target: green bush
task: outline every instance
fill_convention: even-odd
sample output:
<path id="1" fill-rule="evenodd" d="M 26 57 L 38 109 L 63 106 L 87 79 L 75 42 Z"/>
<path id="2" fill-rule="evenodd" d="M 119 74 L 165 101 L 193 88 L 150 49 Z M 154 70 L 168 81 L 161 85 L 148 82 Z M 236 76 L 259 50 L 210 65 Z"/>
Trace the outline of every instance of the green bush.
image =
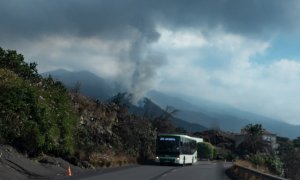
<path id="1" fill-rule="evenodd" d="M 197 148 L 198 158 L 205 159 L 214 159 L 215 149 L 213 145 L 209 143 L 205 142 L 201 142 L 197 144 Z"/>
<path id="2" fill-rule="evenodd" d="M 250 158 L 250 160 L 251 162 L 256 165 L 260 166 L 265 165 L 266 161 L 266 155 L 258 154 L 254 155 Z"/>
<path id="3" fill-rule="evenodd" d="M 58 155 L 72 154 L 74 151 L 74 142 L 76 123 L 78 119 L 74 112 L 71 100 L 66 89 L 59 82 L 55 82 L 52 78 L 43 79 L 38 75 L 34 64 L 28 64 L 23 61 L 23 56 L 18 54 L 14 51 L 5 51 L 0 48 L 0 130 L 0 139 L 6 143 L 10 144 L 32 156 L 37 155 L 42 152 Z"/>
<path id="4" fill-rule="evenodd" d="M 32 148 L 29 153 L 33 153 L 38 152 L 41 148 L 43 141 L 44 137 L 41 136 L 38 128 L 37 130 L 37 123 L 35 118 L 32 112 L 34 112 L 37 104 L 35 100 L 34 88 L 30 86 L 30 84 L 26 82 L 21 78 L 20 78 L 14 73 L 8 70 L 0 69 L 0 92 L 1 94 L 0 99 L 1 119 L 0 126 L 1 130 L 1 135 L 8 143 L 13 144 L 17 146 L 22 149 L 26 148 L 28 151 L 31 146 Z"/>
<path id="5" fill-rule="evenodd" d="M 283 163 L 278 156 L 274 155 L 262 154 L 258 154 L 251 156 L 250 160 L 253 164 L 261 166 L 265 166 L 273 173 L 277 175 L 282 176 L 284 172 Z"/>
<path id="6" fill-rule="evenodd" d="M 280 159 L 279 157 L 274 155 L 275 156 L 268 156 L 267 160 L 266 161 L 267 164 L 270 170 L 276 174 L 280 176 L 282 176 L 284 172 L 283 163 Z"/>
<path id="7" fill-rule="evenodd" d="M 1 130 L 0 135 L 6 142 L 15 146 L 19 149 L 26 152 L 30 155 L 35 155 L 44 152 L 51 152 L 58 154 L 73 153 L 73 147 L 76 116 L 74 114 L 72 109 L 71 102 L 66 91 L 62 88 L 54 84 L 46 90 L 44 88 L 38 87 L 19 77 L 11 71 L 3 69 L 0 69 L 0 103 L 0 118 L 1 116 L 0 126 Z M 49 86 L 44 80 L 41 86 Z"/>
<path id="8" fill-rule="evenodd" d="M 40 75 L 38 73 L 36 68 L 37 64 L 35 63 L 29 63 L 29 64 L 24 61 L 24 58 L 22 54 L 18 54 L 16 51 L 12 50 L 3 50 L 0 46 L 0 68 L 5 69 L 7 69 L 14 72 L 15 73 L 20 77 L 24 78 L 25 79 L 29 79 L 33 81 L 36 81 L 40 79 Z"/>

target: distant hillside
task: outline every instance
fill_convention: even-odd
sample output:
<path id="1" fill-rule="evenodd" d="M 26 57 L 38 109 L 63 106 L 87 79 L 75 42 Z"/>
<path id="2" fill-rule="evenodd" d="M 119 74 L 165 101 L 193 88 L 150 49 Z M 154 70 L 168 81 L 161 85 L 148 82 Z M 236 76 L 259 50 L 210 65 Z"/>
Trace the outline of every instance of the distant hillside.
<path id="1" fill-rule="evenodd" d="M 81 71 L 73 72 L 65 70 L 57 70 L 55 71 L 47 72 L 42 74 L 42 76 L 46 77 L 50 75 L 55 79 L 61 81 L 66 87 L 70 89 L 74 88 L 77 82 L 80 84 L 80 93 L 81 93 L 92 98 L 101 100 L 105 100 L 112 96 L 116 94 L 118 89 L 116 83 L 110 82 L 88 71 Z"/>
<path id="2" fill-rule="evenodd" d="M 259 115 L 249 112 L 243 111 L 225 104 L 216 103 L 205 100 L 195 101 L 196 100 L 185 99 L 182 97 L 173 97 L 156 91 L 152 91 L 147 94 L 147 96 L 155 105 L 157 108 L 164 109 L 168 106 L 174 107 L 174 108 L 179 110 L 174 121 L 179 125 L 188 129 L 190 129 L 190 125 L 184 125 L 185 122 L 194 123 L 194 126 L 199 124 L 200 126 L 210 128 L 216 128 L 218 127 L 226 131 L 230 131 L 239 132 L 242 127 L 250 123 L 260 123 L 269 131 L 276 133 L 281 136 L 285 136 L 290 138 L 294 138 L 300 136 L 300 127 Z M 42 74 L 46 76 L 50 74 L 56 79 L 62 81 L 68 88 L 73 88 L 77 81 L 81 83 L 81 93 L 96 99 L 105 100 L 110 98 L 118 92 L 122 92 L 122 88 L 113 82 L 110 82 L 87 71 L 73 72 L 62 70 L 58 70 Z"/>
<path id="3" fill-rule="evenodd" d="M 162 107 L 171 106 L 179 110 L 176 117 L 189 122 L 194 123 L 198 123 L 202 125 L 210 128 L 219 127 L 224 130 L 229 131 L 239 132 L 242 127 L 250 123 L 258 123 L 262 124 L 264 128 L 279 135 L 288 137 L 293 138 L 300 136 L 300 126 L 293 125 L 266 117 L 252 113 L 240 110 L 229 106 L 224 105 L 203 100 L 203 101 L 196 104 L 188 102 L 180 98 L 171 96 L 155 91 L 150 91 L 147 96 L 153 101 Z"/>
<path id="4" fill-rule="evenodd" d="M 49 72 L 41 74 L 45 77 L 51 75 L 55 79 L 61 81 L 64 85 L 70 89 L 74 88 L 76 82 L 79 82 L 81 86 L 80 89 L 80 93 L 95 99 L 104 100 L 108 100 L 122 90 L 121 86 L 117 85 L 117 83 L 111 82 L 108 81 L 90 72 L 86 71 L 82 71 L 72 72 L 64 70 L 57 70 Z M 130 104 L 131 110 L 133 112 L 141 115 L 146 112 L 150 113 L 152 117 L 158 116 L 162 114 L 164 110 L 162 109 L 151 101 L 149 101 L 148 104 L 142 107 L 138 107 Z M 179 118 L 171 118 L 174 125 L 185 129 L 188 131 L 201 131 L 207 129 L 207 128 L 197 123 L 192 123 L 182 120 Z M 128 101 L 124 103 L 129 103 Z"/>
<path id="5" fill-rule="evenodd" d="M 131 111 L 144 116 L 152 118 L 158 117 L 167 112 L 163 109 L 158 105 L 154 103 L 154 102 L 147 98 L 145 98 L 143 107 L 132 106 L 130 107 Z M 207 128 L 203 126 L 198 123 L 193 123 L 185 121 L 179 118 L 173 117 L 173 115 L 170 119 L 173 124 L 178 127 L 180 127 L 188 131 L 189 132 L 197 132 L 207 130 Z"/>

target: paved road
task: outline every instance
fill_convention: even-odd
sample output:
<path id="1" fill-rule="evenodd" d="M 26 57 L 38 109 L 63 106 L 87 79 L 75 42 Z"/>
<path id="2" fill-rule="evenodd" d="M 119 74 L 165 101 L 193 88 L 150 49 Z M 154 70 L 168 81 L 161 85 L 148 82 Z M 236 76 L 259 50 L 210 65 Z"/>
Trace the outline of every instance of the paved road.
<path id="1" fill-rule="evenodd" d="M 157 166 L 151 165 L 135 166 L 124 168 L 117 168 L 113 170 L 109 170 L 90 174 L 84 177 L 79 177 L 69 178 L 72 179 L 95 180 L 178 180 L 222 180 L 230 180 L 224 173 L 224 169 L 232 164 L 228 163 L 206 162 L 200 162 L 194 165 L 182 167 L 178 166 Z"/>

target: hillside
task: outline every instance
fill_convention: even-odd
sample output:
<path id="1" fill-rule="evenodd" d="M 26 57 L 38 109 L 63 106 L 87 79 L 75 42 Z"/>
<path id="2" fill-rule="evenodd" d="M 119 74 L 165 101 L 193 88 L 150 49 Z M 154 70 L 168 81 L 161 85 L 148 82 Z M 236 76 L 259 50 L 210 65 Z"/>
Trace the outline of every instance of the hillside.
<path id="1" fill-rule="evenodd" d="M 10 168 L 15 168 L 18 173 L 26 173 L 35 177 L 41 177 L 40 174 L 33 174 L 30 168 L 34 166 L 32 160 L 36 161 L 37 168 L 41 168 L 41 171 L 46 171 L 40 163 L 50 163 L 47 157 L 59 157 L 81 168 L 122 166 L 131 163 L 144 162 L 154 157 L 155 141 L 157 130 L 156 124 L 164 124 L 160 118 L 156 118 L 154 123 L 153 119 L 139 116 L 128 111 L 127 107 L 115 102 L 102 102 L 82 95 L 78 92 L 69 92 L 60 82 L 56 81 L 50 77 L 44 78 L 38 74 L 35 63 L 26 63 L 23 56 L 15 51 L 0 49 L 0 132 L 0 172 L 2 172 L 0 178 L 4 177 L 4 173 L 16 172 Z M 20 158 L 24 159 L 24 163 L 18 165 L 18 159 L 14 159 L 9 162 L 11 156 L 19 156 L 17 153 L 13 153 L 14 149 L 6 148 L 11 146 L 16 149 L 20 154 Z M 169 123 L 168 129 L 175 130 L 173 124 Z M 1 165 L 4 164 L 11 167 L 8 169 Z M 55 162 L 55 167 L 62 165 Z M 63 160 L 60 162 L 67 164 Z M 164 119 L 163 122 L 169 122 Z M 51 172 L 47 171 L 46 174 Z"/>
<path id="2" fill-rule="evenodd" d="M 75 87 L 76 82 L 80 82 L 80 93 L 86 96 L 96 99 L 110 101 L 118 92 L 122 91 L 122 87 L 113 82 L 110 82 L 87 71 L 72 72 L 63 70 L 50 71 L 52 72 L 43 73 L 43 76 L 46 77 L 50 75 L 56 79 L 62 82 L 67 87 L 71 90 Z M 163 114 L 164 114 L 164 110 L 158 105 L 154 103 L 150 100 L 147 101 L 147 104 L 140 107 L 130 104 L 129 100 L 125 100 L 127 105 L 130 106 L 130 111 L 135 114 L 143 116 L 146 112 L 149 114 L 146 118 L 155 118 Z M 205 130 L 207 128 L 196 122 L 191 123 L 180 118 L 176 118 L 172 116 L 170 118 L 172 122 L 176 126 L 192 132 Z"/>
<path id="3" fill-rule="evenodd" d="M 51 72 L 42 73 L 43 78 L 44 77 L 48 77 L 49 75 L 56 80 L 58 80 L 62 82 L 68 89 L 73 89 L 77 85 L 79 85 L 80 93 L 84 94 L 94 99 L 105 100 L 114 95 L 118 92 L 118 85 L 115 83 L 104 79 L 92 73 L 87 71 L 83 71 L 73 72 L 65 70 L 60 69 L 60 70 L 51 71 Z"/>
<path id="4" fill-rule="evenodd" d="M 258 123 L 263 125 L 267 130 L 279 134 L 277 135 L 293 138 L 300 136 L 300 126 L 293 125 L 274 119 L 262 116 L 254 113 L 243 111 L 225 104 L 222 104 L 209 101 L 203 99 L 198 101 L 193 100 L 182 97 L 172 96 L 156 91 L 151 91 L 145 96 L 160 109 L 166 109 L 166 107 L 171 107 L 178 110 L 175 116 L 172 120 L 178 125 L 192 131 L 199 128 L 192 128 L 201 125 L 199 126 L 210 128 L 220 128 L 223 130 L 228 131 L 239 132 L 241 128 L 250 123 Z M 98 97 L 101 99 L 108 99 L 118 92 L 122 92 L 123 89 L 115 83 L 107 83 L 108 81 L 101 78 L 86 71 L 82 72 L 69 72 L 58 70 L 60 71 L 49 72 L 45 74 L 51 74 L 51 75 L 64 83 L 70 85 L 68 87 L 72 88 L 77 81 L 81 79 L 82 82 L 87 82 L 81 84 L 81 92 L 86 95 L 92 97 Z M 93 81 L 87 79 L 91 77 Z M 145 110 L 139 109 L 140 112 Z M 104 93 L 108 91 L 109 93 Z M 98 83 L 91 83 L 96 82 Z"/>
<path id="5" fill-rule="evenodd" d="M 130 108 L 133 113 L 139 114 L 148 118 L 157 118 L 167 113 L 168 113 L 168 109 L 163 109 L 148 98 L 146 98 L 145 97 L 143 106 L 139 107 L 135 106 L 131 106 Z M 174 114 L 170 114 L 170 120 L 176 127 L 185 129 L 188 132 L 197 132 L 205 130 L 207 130 L 207 128 L 203 126 L 198 123 L 193 123 L 185 121 L 179 118 L 176 118 L 176 111 Z"/>

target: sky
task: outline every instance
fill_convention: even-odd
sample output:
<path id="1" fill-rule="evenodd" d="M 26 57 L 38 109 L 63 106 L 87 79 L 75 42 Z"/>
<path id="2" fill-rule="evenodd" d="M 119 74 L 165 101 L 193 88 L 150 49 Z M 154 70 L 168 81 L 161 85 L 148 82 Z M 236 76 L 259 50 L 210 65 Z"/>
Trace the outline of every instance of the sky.
<path id="1" fill-rule="evenodd" d="M 88 70 L 102 77 L 112 79 L 121 83 L 133 94 L 136 100 L 143 96 L 148 91 L 154 89 L 183 97 L 191 97 L 195 99 L 205 99 L 230 105 L 245 110 L 294 124 L 300 124 L 300 50 L 300 2 L 296 0 L 185 0 L 102 0 L 1 0 L 0 13 L 0 46 L 5 49 L 13 49 L 24 55 L 27 62 L 37 62 L 39 73 L 60 69 L 73 71 Z"/>

